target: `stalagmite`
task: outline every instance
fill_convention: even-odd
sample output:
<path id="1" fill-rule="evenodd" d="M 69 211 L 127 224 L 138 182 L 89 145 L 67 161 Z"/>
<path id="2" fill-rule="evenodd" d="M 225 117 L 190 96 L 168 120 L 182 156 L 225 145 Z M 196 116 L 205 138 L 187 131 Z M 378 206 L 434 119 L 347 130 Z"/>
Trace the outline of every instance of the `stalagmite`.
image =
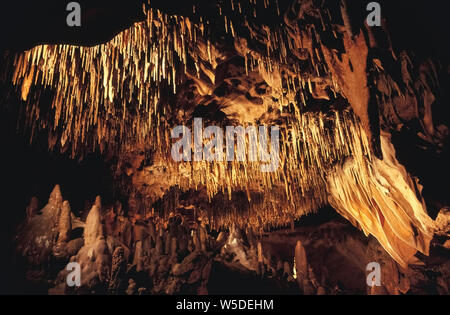
<path id="1" fill-rule="evenodd" d="M 86 220 L 86 223 L 84 231 L 84 236 L 85 244 L 87 245 L 91 245 L 95 243 L 98 238 L 103 236 L 103 228 L 101 222 L 101 215 L 100 210 L 97 205 L 94 205 L 91 209 Z"/>
<path id="2" fill-rule="evenodd" d="M 100 210 L 97 205 L 94 204 L 91 209 L 86 220 L 83 236 L 84 238 L 84 245 L 75 256 L 71 258 L 74 262 L 80 263 L 81 269 L 82 276 L 81 283 L 82 287 L 104 282 L 110 277 L 111 271 L 111 258 L 107 243 L 104 236 Z"/>
<path id="3" fill-rule="evenodd" d="M 58 185 L 56 185 L 52 191 L 49 198 L 48 205 L 50 205 L 54 207 L 59 207 L 62 205 L 63 199 L 61 192 L 60 186 Z"/>
<path id="4" fill-rule="evenodd" d="M 170 256 L 173 258 L 177 259 L 177 247 L 178 241 L 176 237 L 172 237 L 171 239 L 170 252 Z"/>
<path id="5" fill-rule="evenodd" d="M 163 254 L 163 242 L 162 238 L 158 232 L 158 235 L 156 237 L 155 248 L 157 253 L 159 254 Z"/>
<path id="6" fill-rule="evenodd" d="M 199 238 L 199 234 L 198 230 L 193 230 L 192 233 L 192 238 L 193 244 L 195 251 L 200 251 L 202 250 L 202 246 Z"/>
<path id="7" fill-rule="evenodd" d="M 72 216 L 70 205 L 68 201 L 64 201 L 62 205 L 60 214 L 59 218 L 58 229 L 58 237 L 57 242 L 53 250 L 56 257 L 62 257 L 66 255 L 66 251 L 67 243 L 70 239 L 70 234 L 72 229 L 71 218 L 71 214 Z"/>
<path id="8" fill-rule="evenodd" d="M 70 205 L 68 201 L 64 201 L 61 210 L 61 212 L 59 220 L 59 230 L 58 243 L 61 242 L 66 242 L 70 240 L 70 233 L 72 229 L 71 218 L 71 210 Z"/>
<path id="9" fill-rule="evenodd" d="M 136 271 L 139 272 L 143 270 L 143 245 L 142 241 L 138 241 L 135 245 L 135 252 L 133 261 L 133 265 L 137 266 L 136 267 Z"/>
<path id="10" fill-rule="evenodd" d="M 295 249 L 295 263 L 296 269 L 297 281 L 301 290 L 305 291 L 305 284 L 309 281 L 308 270 L 308 264 L 306 252 L 304 247 L 301 241 L 297 241 Z"/>
<path id="11" fill-rule="evenodd" d="M 153 223 L 154 222 L 149 222 L 148 224 L 149 232 L 148 230 L 149 236 L 150 236 L 153 243 L 156 243 L 156 232 L 155 227 Z"/>
<path id="12" fill-rule="evenodd" d="M 201 250 L 205 252 L 206 252 L 207 246 L 207 232 L 203 224 L 201 224 L 198 229 L 198 233 L 200 245 Z"/>
<path id="13" fill-rule="evenodd" d="M 97 196 L 94 203 L 100 211 L 101 214 L 102 211 L 102 201 L 101 196 Z"/>
<path id="14" fill-rule="evenodd" d="M 170 255 L 171 245 L 172 238 L 169 232 L 170 231 L 165 231 L 164 236 L 164 252 L 166 255 Z"/>
<path id="15" fill-rule="evenodd" d="M 140 223 L 136 223 L 133 228 L 134 235 L 133 236 L 134 241 L 143 241 L 147 236 L 147 227 L 144 225 Z"/>
<path id="16" fill-rule="evenodd" d="M 257 244 L 257 260 L 258 266 L 257 271 L 258 269 L 258 274 L 261 275 L 263 274 L 264 266 L 263 256 L 262 245 L 260 241 Z"/>
<path id="17" fill-rule="evenodd" d="M 46 266 L 50 266 L 50 261 L 54 258 L 51 256 L 60 257 L 65 257 L 64 246 L 57 246 L 60 229 L 60 220 L 63 204 L 63 199 L 59 185 L 56 185 L 50 195 L 47 205 L 42 209 L 38 215 L 27 216 L 25 223 L 19 228 L 22 232 L 17 239 L 17 251 L 23 254 L 27 262 L 38 265 L 38 269 L 47 268 Z M 65 230 L 64 227 L 63 235 Z"/>

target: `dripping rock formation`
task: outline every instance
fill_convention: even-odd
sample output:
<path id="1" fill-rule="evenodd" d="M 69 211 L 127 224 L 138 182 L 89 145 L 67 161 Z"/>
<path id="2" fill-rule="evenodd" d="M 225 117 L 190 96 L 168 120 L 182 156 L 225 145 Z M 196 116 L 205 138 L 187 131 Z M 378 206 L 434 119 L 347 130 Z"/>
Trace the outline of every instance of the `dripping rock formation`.
<path id="1" fill-rule="evenodd" d="M 66 7 L 48 0 L 12 4 L 0 17 L 0 143 L 5 150 L 4 205 L 7 218 L 1 233 L 1 248 L 7 258 L 2 263 L 1 293 L 96 294 L 128 295 L 181 294 L 296 294 L 314 295 L 363 294 L 449 294 L 450 282 L 450 197 L 450 116 L 446 111 L 449 100 L 449 52 L 445 11 L 437 1 L 421 3 L 381 0 L 381 25 L 373 27 L 366 23 L 368 1 L 336 0 L 186 0 L 80 1 L 82 27 L 72 28 L 66 24 Z M 274 172 L 265 172 L 250 157 L 251 135 L 244 134 L 240 144 L 246 149 L 243 160 L 173 160 L 174 128 L 181 126 L 192 129 L 200 117 L 204 128 L 277 126 L 279 130 L 277 166 Z M 367 265 L 380 264 L 381 285 L 367 285 Z M 74 287 L 67 285 L 68 263 L 80 265 L 80 284 Z M 184 156 L 195 156 L 197 143 L 193 134 Z M 200 146 L 210 141 L 202 135 Z"/>

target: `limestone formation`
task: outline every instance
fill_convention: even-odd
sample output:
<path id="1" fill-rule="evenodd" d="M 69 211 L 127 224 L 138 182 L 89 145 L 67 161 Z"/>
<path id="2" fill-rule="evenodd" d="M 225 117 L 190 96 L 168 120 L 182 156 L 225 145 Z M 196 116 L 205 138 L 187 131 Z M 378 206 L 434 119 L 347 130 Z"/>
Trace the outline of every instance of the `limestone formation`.
<path id="1" fill-rule="evenodd" d="M 71 214 L 72 214 L 69 202 L 68 201 L 64 201 L 61 210 L 61 212 L 59 220 L 59 225 L 58 227 L 59 231 L 58 242 L 68 242 L 70 239 L 70 233 L 72 229 L 71 218 Z"/>
<path id="2" fill-rule="evenodd" d="M 295 249 L 295 261 L 296 271 L 297 281 L 301 289 L 305 290 L 305 283 L 309 281 L 309 268 L 305 249 L 302 244 L 301 241 L 297 241 L 297 243 Z"/>
<path id="3" fill-rule="evenodd" d="M 384 160 L 375 159 L 371 162 L 356 159 L 349 161 L 341 168 L 336 169 L 335 173 L 328 180 L 329 189 L 331 193 L 329 201 L 341 214 L 356 226 L 360 227 L 366 235 L 371 234 L 375 236 L 391 256 L 403 267 L 407 267 L 409 263 L 413 262 L 413 257 L 417 251 L 428 255 L 435 224 L 427 214 L 424 202 L 417 194 L 418 189 L 416 184 L 407 173 L 404 167 L 400 165 L 395 156 L 395 150 L 386 137 L 381 137 Z"/>
<path id="4" fill-rule="evenodd" d="M 449 294 L 450 204 L 450 121 L 448 113 L 449 53 L 446 29 L 436 22 L 446 21 L 446 11 L 426 1 L 409 1 L 407 7 L 398 1 L 380 0 L 382 7 L 381 25 L 370 26 L 366 2 L 343 0 L 210 0 L 206 1 L 136 0 L 114 5 L 108 1 L 84 1 L 82 28 L 70 30 L 56 23 L 65 20 L 67 12 L 50 9 L 50 1 L 41 1 L 31 15 L 45 22 L 22 18 L 28 7 L 3 10 L 0 49 L 0 138 L 8 163 L 3 179 L 6 185 L 5 231 L 18 229 L 3 239 L 14 239 L 14 256 L 6 262 L 5 274 L 25 291 L 47 291 L 52 294 L 213 294 L 236 293 L 325 295 L 330 294 Z M 81 265 L 81 287 L 68 287 L 65 279 L 69 262 Z M 367 265 L 380 264 L 382 285 L 366 285 Z M 46 206 L 38 204 L 48 198 Z"/>
<path id="5" fill-rule="evenodd" d="M 110 277 L 111 259 L 107 243 L 104 236 L 100 210 L 96 204 L 94 204 L 88 215 L 83 235 L 84 241 L 84 246 L 79 251 L 76 256 L 71 257 L 71 261 L 80 264 L 82 277 L 81 282 L 82 288 L 105 284 Z"/>

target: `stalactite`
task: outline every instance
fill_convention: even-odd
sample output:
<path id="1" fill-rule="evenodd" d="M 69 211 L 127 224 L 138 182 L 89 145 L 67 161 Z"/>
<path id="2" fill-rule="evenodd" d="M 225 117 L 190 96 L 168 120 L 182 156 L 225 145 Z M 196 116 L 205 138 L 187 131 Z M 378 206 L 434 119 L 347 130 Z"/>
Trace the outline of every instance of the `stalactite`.
<path id="1" fill-rule="evenodd" d="M 390 207 L 398 206 L 395 200 L 370 200 L 374 197 L 356 184 L 373 177 L 371 168 L 379 162 L 373 155 L 373 124 L 368 113 L 369 94 L 367 72 L 369 51 L 364 36 L 352 29 L 346 0 L 341 1 L 341 13 L 345 32 L 334 27 L 331 12 L 303 12 L 301 6 L 292 6 L 282 18 L 277 1 L 225 1 L 218 6 L 217 21 L 202 19 L 194 6 L 192 16 L 168 15 L 156 9 L 145 9 L 146 21 L 135 24 L 106 43 L 92 47 L 82 47 L 67 45 L 42 45 L 16 55 L 10 79 L 22 104 L 24 128 L 29 129 L 31 140 L 41 130 L 48 130 L 49 149 L 70 150 L 73 159 L 95 151 L 103 153 L 110 151 L 120 159 L 133 149 L 152 153 L 153 165 L 164 167 L 170 186 L 182 191 L 205 190 L 209 202 L 215 206 L 208 209 L 193 207 L 194 217 L 217 229 L 233 224 L 238 228 L 250 227 L 256 231 L 290 225 L 297 219 L 315 211 L 329 202 L 354 223 L 379 238 L 393 257 L 405 264 L 405 260 L 383 234 L 382 221 L 393 221 L 393 214 L 387 216 Z M 174 162 L 170 155 L 172 140 L 169 135 L 174 124 L 187 122 L 177 117 L 180 104 L 174 104 L 187 81 L 194 80 L 199 96 L 213 98 L 219 63 L 232 56 L 242 58 L 242 71 L 248 77 L 256 76 L 272 88 L 273 110 L 279 111 L 278 115 L 269 115 L 264 124 L 280 125 L 281 141 L 279 167 L 275 172 L 263 173 L 260 164 L 248 161 Z M 398 237 L 411 247 L 427 253 L 429 233 L 421 230 L 424 239 L 411 238 L 412 229 L 408 220 L 402 220 L 402 227 L 409 232 Z M 158 252 L 173 253 L 173 237 L 150 225 L 149 232 Z M 193 232 L 189 245 L 191 250 L 206 250 L 203 226 Z M 284 27 L 257 24 L 259 17 L 276 10 Z M 158 213 L 164 225 L 177 205 L 175 199 L 163 201 Z M 431 135 L 435 133 L 430 111 L 434 95 L 428 95 L 426 110 L 423 118 L 426 131 Z M 49 112 L 41 111 L 43 89 L 53 93 Z M 223 51 L 223 46 L 214 37 L 234 40 L 232 53 Z M 328 35 L 342 43 L 342 48 L 328 47 L 323 43 Z M 349 105 L 343 109 L 334 109 L 338 96 L 347 98 Z M 318 100 L 327 100 L 326 111 L 311 109 Z M 152 195 L 139 206 L 149 211 L 155 200 Z M 390 83 L 388 87 L 404 98 L 398 84 Z M 343 161 L 353 161 L 356 165 L 341 170 Z M 101 202 L 98 198 L 91 212 L 101 211 Z M 379 185 L 368 182 L 368 187 L 375 186 L 375 196 L 382 190 Z M 428 227 L 426 220 L 421 217 L 413 223 Z M 420 88 L 431 90 L 424 78 Z M 244 121 L 245 127 L 257 123 L 257 117 L 250 122 Z M 367 223 L 366 216 L 376 223 L 377 229 Z M 125 173 L 133 178 L 133 168 L 129 167 Z M 353 195 L 359 193 L 362 200 L 352 200 Z M 300 23 L 302 17 L 315 22 Z M 404 57 L 404 67 L 408 68 L 408 58 Z M 381 64 L 373 59 L 373 64 L 381 69 Z M 93 231 L 94 237 L 101 236 L 100 231 Z M 416 204 L 414 210 L 426 211 Z M 380 209 L 374 214 L 374 202 Z M 411 214 L 409 206 L 402 213 Z M 257 245 L 259 264 L 261 248 Z M 131 236 L 127 236 L 126 243 L 131 243 Z M 89 242 L 96 241 L 87 235 Z M 355 203 L 362 206 L 356 210 Z"/>

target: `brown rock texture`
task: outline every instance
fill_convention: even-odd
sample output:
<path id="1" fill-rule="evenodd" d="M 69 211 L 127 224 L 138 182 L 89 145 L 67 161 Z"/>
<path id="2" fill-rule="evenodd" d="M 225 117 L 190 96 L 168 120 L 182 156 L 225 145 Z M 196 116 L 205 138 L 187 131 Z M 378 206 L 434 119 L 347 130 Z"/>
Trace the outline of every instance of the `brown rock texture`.
<path id="1" fill-rule="evenodd" d="M 131 1 L 126 5 L 86 4 L 94 12 L 85 18 L 93 34 L 69 32 L 64 25 L 59 36 L 51 20 L 44 23 L 51 31 L 43 35 L 41 26 L 17 39 L 6 38 L 4 42 L 14 46 L 0 55 L 0 91 L 5 92 L 0 101 L 14 109 L 15 130 L 24 131 L 30 146 L 43 144 L 61 159 L 84 161 L 95 156 L 107 167 L 111 178 L 102 178 L 109 196 L 92 198 L 101 192 L 91 190 L 83 208 L 77 202 L 64 200 L 60 185 L 55 186 L 46 205 L 40 210 L 43 187 L 36 198 L 28 191 L 23 194 L 29 202 L 15 239 L 15 257 L 27 281 L 33 281 L 56 294 L 202 294 L 222 292 L 221 282 L 233 282 L 237 274 L 259 289 L 276 288 L 276 293 L 329 294 L 380 294 L 437 293 L 448 294 L 449 206 L 450 121 L 447 114 L 449 73 L 448 55 L 441 44 L 427 45 L 439 30 L 430 25 L 410 26 L 412 34 L 403 34 L 401 4 L 381 0 L 383 8 L 382 26 L 370 27 L 366 22 L 365 1 L 330 0 L 208 1 L 186 0 L 181 4 L 163 0 Z M 247 160 L 243 161 L 174 161 L 170 151 L 175 141 L 170 131 L 181 125 L 191 129 L 199 118 L 203 127 L 278 126 L 280 131 L 278 167 L 274 172 L 263 172 L 260 163 Z M 367 288 L 365 280 L 366 265 L 378 261 L 382 267 L 383 286 Z M 83 283 L 79 288 L 66 288 L 66 265 L 70 262 L 80 263 Z M 332 220 L 307 226 L 302 223 L 331 207 L 347 221 Z M 7 18 L 8 23 L 28 25 L 34 21 Z M 67 192 L 71 198 L 83 190 Z M 186 149 L 195 153 L 195 144 Z"/>

